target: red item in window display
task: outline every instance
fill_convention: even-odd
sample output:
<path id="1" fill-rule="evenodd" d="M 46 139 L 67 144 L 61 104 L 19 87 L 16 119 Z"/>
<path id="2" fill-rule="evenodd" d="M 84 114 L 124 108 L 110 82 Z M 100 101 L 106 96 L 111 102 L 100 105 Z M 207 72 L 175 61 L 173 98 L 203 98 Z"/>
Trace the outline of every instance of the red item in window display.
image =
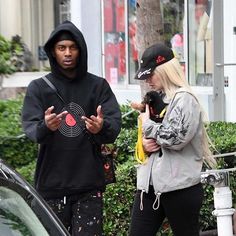
<path id="1" fill-rule="evenodd" d="M 113 1 L 111 0 L 104 0 L 104 31 L 107 32 L 113 32 L 115 30 L 114 27 L 114 23 L 113 23 L 115 19 L 114 20 L 113 7 Z"/>
<path id="2" fill-rule="evenodd" d="M 116 12 L 116 31 L 119 32 L 125 32 L 125 11 L 124 0 L 114 0 Z"/>
<path id="3" fill-rule="evenodd" d="M 135 21 L 131 23 L 130 22 L 129 29 L 130 42 L 132 57 L 133 61 L 138 61 L 138 51 L 136 47 L 136 23 Z"/>
<path id="4" fill-rule="evenodd" d="M 120 37 L 118 45 L 118 68 L 119 76 L 121 76 L 125 75 L 126 71 L 126 67 L 125 52 L 125 44 L 124 40 Z"/>
<path id="5" fill-rule="evenodd" d="M 111 82 L 112 73 L 113 69 L 114 68 L 116 67 L 115 63 L 115 59 L 117 56 L 117 45 L 115 43 L 109 42 L 105 45 L 105 76 L 107 81 Z"/>

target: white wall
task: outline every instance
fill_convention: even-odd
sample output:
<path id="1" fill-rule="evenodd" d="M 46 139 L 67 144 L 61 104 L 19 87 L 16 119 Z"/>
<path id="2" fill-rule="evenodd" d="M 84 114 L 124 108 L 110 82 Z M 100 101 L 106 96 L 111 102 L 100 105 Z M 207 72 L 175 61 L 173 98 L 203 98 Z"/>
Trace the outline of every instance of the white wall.
<path id="1" fill-rule="evenodd" d="M 88 50 L 88 68 L 90 72 L 100 76 L 102 75 L 102 38 L 101 34 L 102 30 L 101 13 L 101 0 L 89 0 L 83 1 L 75 0 L 71 0 L 71 19 L 74 24 L 81 30 L 85 38 L 87 44 Z"/>
<path id="2" fill-rule="evenodd" d="M 22 36 L 21 25 L 21 1 L 9 0 L 0 0 L 0 34 L 2 34 L 6 39 L 10 40 L 12 36 L 17 34 L 21 36 Z"/>
<path id="3" fill-rule="evenodd" d="M 41 15 L 42 19 L 41 20 L 42 28 L 41 43 L 44 45 L 47 40 L 48 40 L 49 36 L 54 28 L 54 5 L 53 0 L 42 0 L 42 10 Z"/>
<path id="4" fill-rule="evenodd" d="M 31 27 L 31 13 L 32 15 L 31 9 L 31 5 L 30 0 L 22 0 L 21 3 L 21 20 L 19 20 L 18 18 L 17 22 L 19 22 L 21 21 L 21 28 L 22 30 L 21 35 L 23 39 L 25 44 L 31 49 L 33 44 L 32 43 Z"/>

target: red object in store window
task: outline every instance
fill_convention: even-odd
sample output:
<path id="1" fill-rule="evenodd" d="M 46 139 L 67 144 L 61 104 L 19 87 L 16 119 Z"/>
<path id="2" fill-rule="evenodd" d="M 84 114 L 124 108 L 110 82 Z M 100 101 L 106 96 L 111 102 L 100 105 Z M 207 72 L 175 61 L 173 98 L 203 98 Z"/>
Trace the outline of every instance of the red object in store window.
<path id="1" fill-rule="evenodd" d="M 125 32 L 125 9 L 124 0 L 114 0 L 116 12 L 116 31 L 119 32 Z"/>
<path id="2" fill-rule="evenodd" d="M 118 45 L 118 72 L 119 76 L 124 76 L 126 72 L 126 67 L 125 52 L 125 41 L 120 37 Z"/>
<path id="3" fill-rule="evenodd" d="M 130 22 L 129 29 L 129 34 L 130 38 L 131 50 L 133 61 L 138 61 L 138 51 L 136 47 L 136 23 L 134 20 L 131 24 Z"/>
<path id="4" fill-rule="evenodd" d="M 114 23 L 113 23 L 115 19 L 114 20 L 113 7 L 113 1 L 111 0 L 104 0 L 104 31 L 107 32 L 113 32 L 115 30 L 114 27 Z"/>
<path id="5" fill-rule="evenodd" d="M 112 73 L 113 69 L 111 69 L 116 67 L 115 62 L 115 57 L 117 57 L 117 45 L 115 43 L 109 42 L 105 44 L 105 77 L 108 82 L 111 82 Z"/>

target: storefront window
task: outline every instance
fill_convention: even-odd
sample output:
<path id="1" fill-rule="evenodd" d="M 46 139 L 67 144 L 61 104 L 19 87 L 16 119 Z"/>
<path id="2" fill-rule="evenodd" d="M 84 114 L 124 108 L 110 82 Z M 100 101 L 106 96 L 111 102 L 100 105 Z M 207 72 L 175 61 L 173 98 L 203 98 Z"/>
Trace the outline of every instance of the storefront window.
<path id="1" fill-rule="evenodd" d="M 103 12 L 104 44 L 104 67 L 105 77 L 110 84 L 139 84 L 135 79 L 134 81 L 134 76 L 139 66 L 138 60 L 139 58 L 136 41 L 136 0 L 103 0 Z M 173 49 L 176 56 L 180 61 L 184 68 L 185 64 L 184 51 L 183 32 L 184 0 L 161 0 L 161 14 L 163 19 L 164 39 L 165 43 Z"/>
<path id="2" fill-rule="evenodd" d="M 165 44 L 170 47 L 171 47 L 174 52 L 175 56 L 180 62 L 183 68 L 184 71 L 185 69 L 184 47 L 184 0 L 161 0 L 162 15 L 163 19 L 164 28 L 164 32 L 163 32 Z"/>
<path id="3" fill-rule="evenodd" d="M 135 74 L 138 69 L 139 65 L 138 58 L 138 52 L 136 42 L 136 0 L 129 0 L 128 9 L 128 37 L 129 59 L 129 84 L 138 84 L 138 81 L 134 80 L 134 78 Z"/>
<path id="4" fill-rule="evenodd" d="M 124 0 L 103 0 L 104 24 L 104 42 L 105 64 L 105 77 L 110 84 L 123 84 L 125 80 L 126 70 L 126 57 L 125 34 L 125 4 Z"/>
<path id="5" fill-rule="evenodd" d="M 207 0 L 190 0 L 188 6 L 188 38 L 189 60 L 189 81 L 192 86 L 212 86 L 212 35 L 211 28 L 212 26 L 211 1 Z"/>
<path id="6" fill-rule="evenodd" d="M 161 8 L 161 12 L 163 25 L 163 29 L 164 43 L 168 46 L 172 48 L 176 56 L 180 61 L 184 68 L 185 64 L 184 55 L 183 32 L 184 0 L 160 0 Z M 136 5 L 136 0 L 129 0 L 129 9 L 128 13 L 129 19 L 129 25 L 128 29 L 129 35 L 129 79 L 130 77 L 129 84 L 139 83 L 133 79 L 136 71 L 137 71 L 139 65 L 138 62 L 138 53 L 136 43 L 136 36 L 135 38 L 136 30 L 136 11 L 135 13 Z"/>

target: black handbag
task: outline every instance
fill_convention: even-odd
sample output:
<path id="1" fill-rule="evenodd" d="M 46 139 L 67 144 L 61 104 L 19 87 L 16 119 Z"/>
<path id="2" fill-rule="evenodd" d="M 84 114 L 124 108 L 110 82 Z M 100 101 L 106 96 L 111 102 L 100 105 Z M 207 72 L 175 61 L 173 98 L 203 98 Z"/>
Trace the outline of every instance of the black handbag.
<path id="1" fill-rule="evenodd" d="M 72 111 L 63 98 L 62 98 L 57 89 L 46 77 L 47 76 L 43 76 L 42 78 L 47 84 L 56 94 L 63 103 L 64 104 L 66 108 L 81 127 L 84 133 L 85 133 L 89 140 L 95 148 L 95 156 L 97 153 L 97 155 L 101 161 L 103 166 L 104 176 L 106 186 L 108 184 L 115 183 L 116 181 L 115 170 L 114 165 L 114 161 L 113 159 L 115 155 L 115 152 L 110 147 L 105 144 L 103 144 L 100 146 L 96 143 L 92 136 L 87 130 L 85 127 L 83 127 L 79 120 L 74 116 Z"/>

